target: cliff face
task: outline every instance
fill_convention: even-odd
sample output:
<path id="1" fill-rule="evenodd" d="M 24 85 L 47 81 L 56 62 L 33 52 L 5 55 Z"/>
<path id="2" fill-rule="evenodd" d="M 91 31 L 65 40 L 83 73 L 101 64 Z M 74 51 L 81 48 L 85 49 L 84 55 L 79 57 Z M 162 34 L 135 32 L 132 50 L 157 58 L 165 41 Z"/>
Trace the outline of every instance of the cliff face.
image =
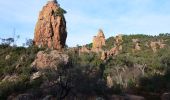
<path id="1" fill-rule="evenodd" d="M 38 21 L 35 28 L 34 39 L 34 44 L 38 46 L 52 48 L 57 49 L 61 50 L 60 49 L 64 48 L 66 41 L 67 36 L 66 27 L 66 22 L 63 14 L 67 12 L 65 11 L 61 8 L 60 7 L 58 3 L 54 1 L 48 1 L 48 2 L 43 8 L 39 15 Z"/>

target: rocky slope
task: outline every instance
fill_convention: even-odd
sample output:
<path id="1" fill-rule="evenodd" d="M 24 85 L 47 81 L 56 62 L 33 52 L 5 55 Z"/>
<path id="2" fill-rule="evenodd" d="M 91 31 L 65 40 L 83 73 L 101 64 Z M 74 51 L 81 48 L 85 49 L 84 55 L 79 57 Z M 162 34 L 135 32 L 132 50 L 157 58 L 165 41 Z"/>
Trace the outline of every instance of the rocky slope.
<path id="1" fill-rule="evenodd" d="M 117 100 L 125 99 L 134 100 L 133 98 L 141 100 L 145 98 L 147 100 L 165 100 L 169 97 L 169 93 L 170 73 L 169 69 L 170 63 L 170 34 L 165 34 L 157 36 L 137 35 L 124 35 L 115 37 L 111 37 L 108 39 L 106 39 L 106 44 L 102 48 L 105 52 L 103 53 L 104 57 L 101 61 L 101 52 L 93 52 L 91 49 L 84 46 L 81 48 L 69 48 L 64 50 L 66 51 L 61 51 L 39 48 L 32 46 L 27 48 L 23 47 L 12 47 L 8 45 L 0 44 L 0 99 L 4 100 L 8 99 L 9 100 L 18 99 L 22 100 L 29 99 L 33 100 L 54 99 L 58 99 L 65 98 L 66 100 L 75 99 L 75 98 L 80 100 L 84 99 L 85 100 L 91 100 L 102 99 L 106 100 L 119 99 Z M 151 42 L 156 42 L 156 45 L 150 46 Z M 153 51 L 153 48 L 156 48 L 156 52 Z"/>

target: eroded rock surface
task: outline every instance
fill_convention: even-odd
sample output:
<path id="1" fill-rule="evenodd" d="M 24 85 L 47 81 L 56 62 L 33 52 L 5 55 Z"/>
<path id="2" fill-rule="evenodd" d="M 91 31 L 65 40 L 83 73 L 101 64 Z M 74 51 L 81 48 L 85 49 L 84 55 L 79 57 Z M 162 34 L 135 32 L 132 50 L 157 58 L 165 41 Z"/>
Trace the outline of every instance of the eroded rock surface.
<path id="1" fill-rule="evenodd" d="M 166 44 L 162 43 L 165 41 L 161 40 L 158 40 L 160 41 L 154 41 L 156 42 L 151 41 L 150 44 L 150 46 L 154 53 L 159 49 L 165 48 Z"/>
<path id="2" fill-rule="evenodd" d="M 99 29 L 99 31 L 97 35 L 98 36 L 94 36 L 93 41 L 93 45 L 92 49 L 95 51 L 97 49 L 102 49 L 102 48 L 105 44 L 105 36 L 103 32 L 103 30 Z"/>
<path id="3" fill-rule="evenodd" d="M 46 47 L 50 48 L 59 49 L 59 50 L 63 48 L 64 48 L 66 41 L 67 36 L 66 27 L 66 22 L 63 14 L 67 12 L 63 10 L 56 1 L 57 0 L 50 0 L 43 8 L 39 15 L 38 21 L 35 28 L 34 39 L 34 44 L 41 47 Z"/>
<path id="4" fill-rule="evenodd" d="M 47 51 L 49 52 L 45 51 L 40 51 L 37 53 L 37 57 L 36 58 L 32 64 L 31 66 L 38 69 L 54 69 L 58 70 L 56 69 L 61 65 L 67 65 L 69 61 L 69 57 L 68 55 L 63 53 L 56 50 L 52 50 L 54 51 Z"/>

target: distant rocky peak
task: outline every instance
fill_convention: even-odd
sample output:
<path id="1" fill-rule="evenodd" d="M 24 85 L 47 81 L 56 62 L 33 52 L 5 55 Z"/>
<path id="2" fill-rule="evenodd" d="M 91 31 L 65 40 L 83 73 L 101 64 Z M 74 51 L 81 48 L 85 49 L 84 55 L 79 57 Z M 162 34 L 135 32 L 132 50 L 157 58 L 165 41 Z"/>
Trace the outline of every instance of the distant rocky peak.
<path id="1" fill-rule="evenodd" d="M 105 39 L 105 37 L 104 33 L 102 29 L 99 29 L 97 36 L 100 37 L 104 37 Z"/>
<path id="2" fill-rule="evenodd" d="M 102 29 L 99 29 L 97 36 L 94 36 L 93 39 L 93 47 L 92 47 L 94 52 L 95 51 L 97 50 L 98 52 L 99 49 L 103 49 L 102 48 L 105 44 L 105 36 Z"/>
<path id="3" fill-rule="evenodd" d="M 57 0 L 48 0 L 48 2 L 53 2 L 58 3 Z"/>

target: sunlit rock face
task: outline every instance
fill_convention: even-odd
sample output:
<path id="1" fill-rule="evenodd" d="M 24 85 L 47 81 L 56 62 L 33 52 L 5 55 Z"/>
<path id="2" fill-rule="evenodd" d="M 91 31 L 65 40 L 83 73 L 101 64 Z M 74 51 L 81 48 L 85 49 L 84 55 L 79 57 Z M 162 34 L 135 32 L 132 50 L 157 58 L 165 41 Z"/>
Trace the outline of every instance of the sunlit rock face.
<path id="1" fill-rule="evenodd" d="M 97 35 L 98 36 L 94 36 L 93 41 L 93 49 L 101 49 L 103 45 L 104 47 L 105 43 L 105 36 L 103 32 L 103 30 L 99 29 L 99 31 Z"/>
<path id="2" fill-rule="evenodd" d="M 34 39 L 34 43 L 36 46 L 52 48 L 55 49 L 60 50 L 65 47 L 66 40 L 67 36 L 66 27 L 66 23 L 64 15 L 62 15 L 66 12 L 61 8 L 60 7 L 56 0 L 48 0 L 47 4 L 45 5 L 39 15 L 39 17 L 35 28 Z"/>

